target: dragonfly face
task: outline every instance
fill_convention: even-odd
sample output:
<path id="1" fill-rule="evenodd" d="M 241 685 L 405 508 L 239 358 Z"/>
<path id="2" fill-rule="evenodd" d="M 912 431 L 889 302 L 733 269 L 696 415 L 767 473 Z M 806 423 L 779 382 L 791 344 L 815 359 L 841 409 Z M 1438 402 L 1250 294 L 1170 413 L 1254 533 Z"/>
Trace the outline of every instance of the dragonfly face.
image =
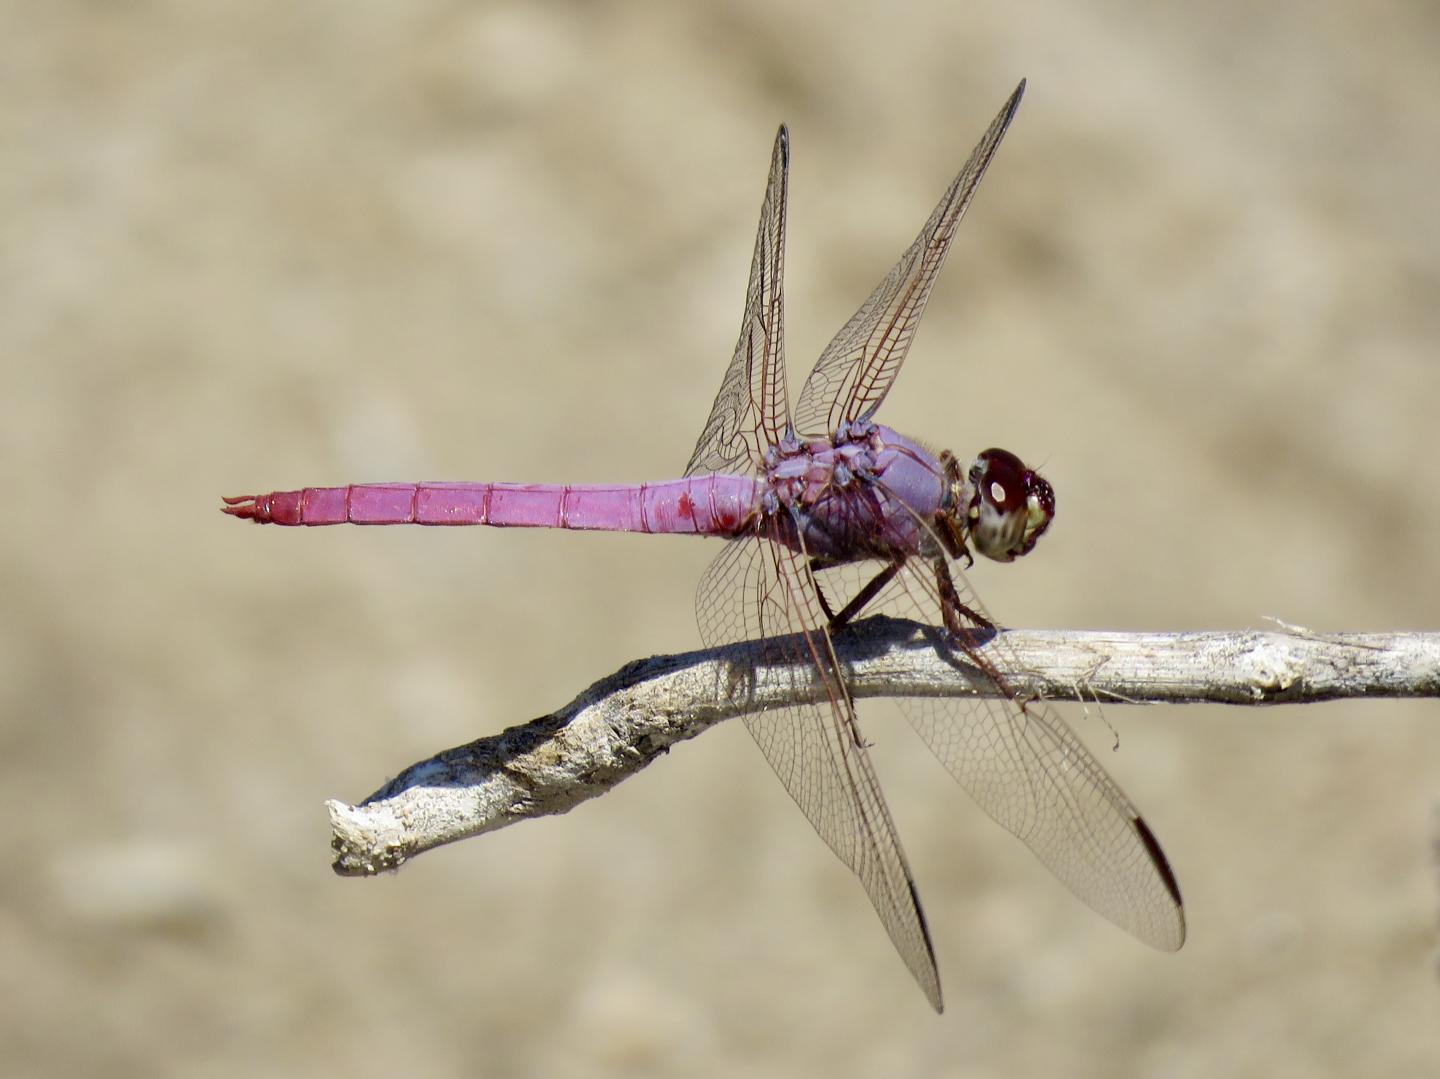
<path id="1" fill-rule="evenodd" d="M 965 484 L 955 495 L 955 503 L 965 513 L 965 528 L 976 551 L 994 560 L 1008 562 L 1031 551 L 1038 539 L 1050 525 L 1055 513 L 1055 501 L 1052 486 L 1035 471 L 1027 468 L 1019 458 L 1005 450 L 993 448 L 981 453 L 970 467 Z"/>

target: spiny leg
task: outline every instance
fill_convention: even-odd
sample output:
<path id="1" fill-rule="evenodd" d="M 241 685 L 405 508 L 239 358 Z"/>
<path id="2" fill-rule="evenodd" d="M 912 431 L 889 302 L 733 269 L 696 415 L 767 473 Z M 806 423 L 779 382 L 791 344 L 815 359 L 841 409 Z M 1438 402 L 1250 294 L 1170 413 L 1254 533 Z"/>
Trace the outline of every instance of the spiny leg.
<path id="1" fill-rule="evenodd" d="M 888 564 L 852 598 L 838 614 L 832 613 L 822 599 L 822 604 L 829 619 L 832 632 L 843 628 L 872 600 L 884 589 L 904 565 L 906 559 L 902 558 Z"/>
<path id="2" fill-rule="evenodd" d="M 812 557 L 808 564 L 810 579 L 814 582 L 815 592 L 821 608 L 828 621 L 833 625 L 835 616 L 821 583 L 818 575 L 821 571 L 835 566 L 837 563 L 817 557 Z"/>
<path id="3" fill-rule="evenodd" d="M 959 639 L 968 628 L 977 628 L 993 631 L 997 629 L 994 623 L 968 606 L 962 601 L 951 577 L 946 559 L 942 554 L 932 561 L 935 574 L 944 626 L 953 638 Z M 965 627 L 961 622 L 962 615 L 973 623 L 973 627 Z"/>

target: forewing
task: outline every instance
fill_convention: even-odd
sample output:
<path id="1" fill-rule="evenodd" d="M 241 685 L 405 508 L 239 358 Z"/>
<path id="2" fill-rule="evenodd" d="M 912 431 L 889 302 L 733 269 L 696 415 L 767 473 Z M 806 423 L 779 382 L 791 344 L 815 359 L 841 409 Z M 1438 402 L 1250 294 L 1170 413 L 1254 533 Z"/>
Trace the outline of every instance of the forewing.
<path id="1" fill-rule="evenodd" d="M 1130 800 L 1052 706 L 1038 700 L 1021 701 L 1011 694 L 999 699 L 911 698 L 898 700 L 912 725 L 956 780 L 993 819 L 1024 842 L 1045 866 L 1083 902 L 1139 939 L 1160 949 L 1175 950 L 1183 944 L 1186 930 L 1178 884 L 1156 839 Z M 914 619 L 930 625 L 942 625 L 936 584 L 927 563 L 912 558 L 867 611 Z M 1001 633 L 965 657 L 1000 686 L 1006 687 L 1001 670 L 1017 669 L 1014 657 Z M 988 619 L 956 564 L 949 567 L 962 603 Z M 851 573 L 849 584 L 828 581 L 829 573 L 821 573 L 822 584 L 831 589 L 832 608 L 858 581 Z"/>
<path id="2" fill-rule="evenodd" d="M 762 205 L 739 340 L 708 418 L 685 471 L 685 476 L 709 472 L 749 472 L 758 466 L 764 447 L 779 442 L 789 423 L 783 347 L 783 269 L 788 191 L 789 141 L 787 128 L 782 125 L 776 136 L 765 197 Z"/>
<path id="3" fill-rule="evenodd" d="M 795 412 L 796 428 L 805 435 L 832 434 L 840 424 L 876 410 L 896 378 L 922 316 L 933 284 L 944 262 L 957 228 L 1019 105 L 1026 84 L 1022 81 L 993 121 L 913 243 L 823 352 L 804 383 Z"/>
<path id="4" fill-rule="evenodd" d="M 730 542 L 703 576 L 697 598 L 697 612 L 703 639 L 711 647 L 747 639 L 766 639 L 773 648 L 773 672 L 796 680 L 796 701 L 820 682 L 824 704 L 794 704 L 745 717 L 745 723 L 784 785 L 824 841 L 859 877 L 900 955 L 937 1011 L 943 1006 L 933 950 L 907 862 L 858 727 L 855 711 L 838 669 L 804 557 L 757 537 Z M 743 692 L 743 679 L 737 679 L 730 692 Z"/>

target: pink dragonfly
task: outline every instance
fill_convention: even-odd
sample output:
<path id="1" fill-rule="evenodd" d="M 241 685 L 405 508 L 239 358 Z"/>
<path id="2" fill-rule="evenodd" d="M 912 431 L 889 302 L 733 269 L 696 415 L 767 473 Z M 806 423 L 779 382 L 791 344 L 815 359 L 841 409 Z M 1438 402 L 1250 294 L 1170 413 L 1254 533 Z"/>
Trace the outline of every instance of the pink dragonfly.
<path id="1" fill-rule="evenodd" d="M 1021 100 L 1023 81 L 1004 105 L 912 244 L 820 356 L 791 411 L 785 378 L 782 287 L 789 160 L 789 137 L 783 125 L 775 140 L 738 345 L 682 479 L 614 486 L 488 483 L 366 484 L 227 498 L 224 512 L 258 522 L 289 525 L 370 524 L 484 525 L 707 535 L 730 540 L 703 576 L 697 595 L 698 622 L 707 647 L 760 638 L 771 640 L 799 687 L 824 686 L 825 704 L 799 703 L 749 716 L 746 725 L 794 799 L 832 850 L 858 875 L 899 953 L 937 1011 L 943 1004 L 933 948 L 912 875 L 868 753 L 831 635 L 862 614 L 888 612 L 943 626 L 953 647 L 997 686 L 998 699 L 921 699 L 900 702 L 916 730 L 959 783 L 990 816 L 1020 839 L 1083 902 L 1141 940 L 1163 950 L 1179 949 L 1186 933 L 1179 887 L 1157 840 L 1135 807 L 1050 706 L 1011 691 L 999 669 L 1014 665 L 1002 635 L 969 588 L 959 563 L 972 564 L 971 550 L 1005 563 L 1029 552 L 1054 517 L 1051 485 L 1007 450 L 987 449 L 965 468 L 950 451 L 936 453 L 872 419 L 899 371 L 955 232 Z"/>

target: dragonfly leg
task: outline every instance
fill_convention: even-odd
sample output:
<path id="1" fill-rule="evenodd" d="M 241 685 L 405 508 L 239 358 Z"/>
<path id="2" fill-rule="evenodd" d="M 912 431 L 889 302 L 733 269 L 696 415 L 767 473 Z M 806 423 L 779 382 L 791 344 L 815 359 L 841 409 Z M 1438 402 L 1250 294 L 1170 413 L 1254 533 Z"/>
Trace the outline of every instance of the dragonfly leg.
<path id="1" fill-rule="evenodd" d="M 830 605 L 818 576 L 820 572 L 837 564 L 817 557 L 812 557 L 808 566 L 811 580 L 814 582 L 816 595 L 821 608 L 828 621 L 833 624 L 835 619 L 835 614 Z"/>
<path id="2" fill-rule="evenodd" d="M 842 629 L 889 583 L 904 564 L 903 558 L 888 564 L 852 598 L 838 614 L 833 614 L 822 599 L 822 605 L 830 621 L 831 631 Z"/>
<path id="3" fill-rule="evenodd" d="M 933 561 L 943 620 L 946 629 L 953 637 L 960 638 L 968 628 L 978 628 L 992 631 L 997 629 L 994 623 L 968 606 L 961 600 L 949 571 L 948 564 L 944 556 L 938 556 Z M 972 627 L 966 627 L 961 620 L 962 616 L 972 623 Z"/>

